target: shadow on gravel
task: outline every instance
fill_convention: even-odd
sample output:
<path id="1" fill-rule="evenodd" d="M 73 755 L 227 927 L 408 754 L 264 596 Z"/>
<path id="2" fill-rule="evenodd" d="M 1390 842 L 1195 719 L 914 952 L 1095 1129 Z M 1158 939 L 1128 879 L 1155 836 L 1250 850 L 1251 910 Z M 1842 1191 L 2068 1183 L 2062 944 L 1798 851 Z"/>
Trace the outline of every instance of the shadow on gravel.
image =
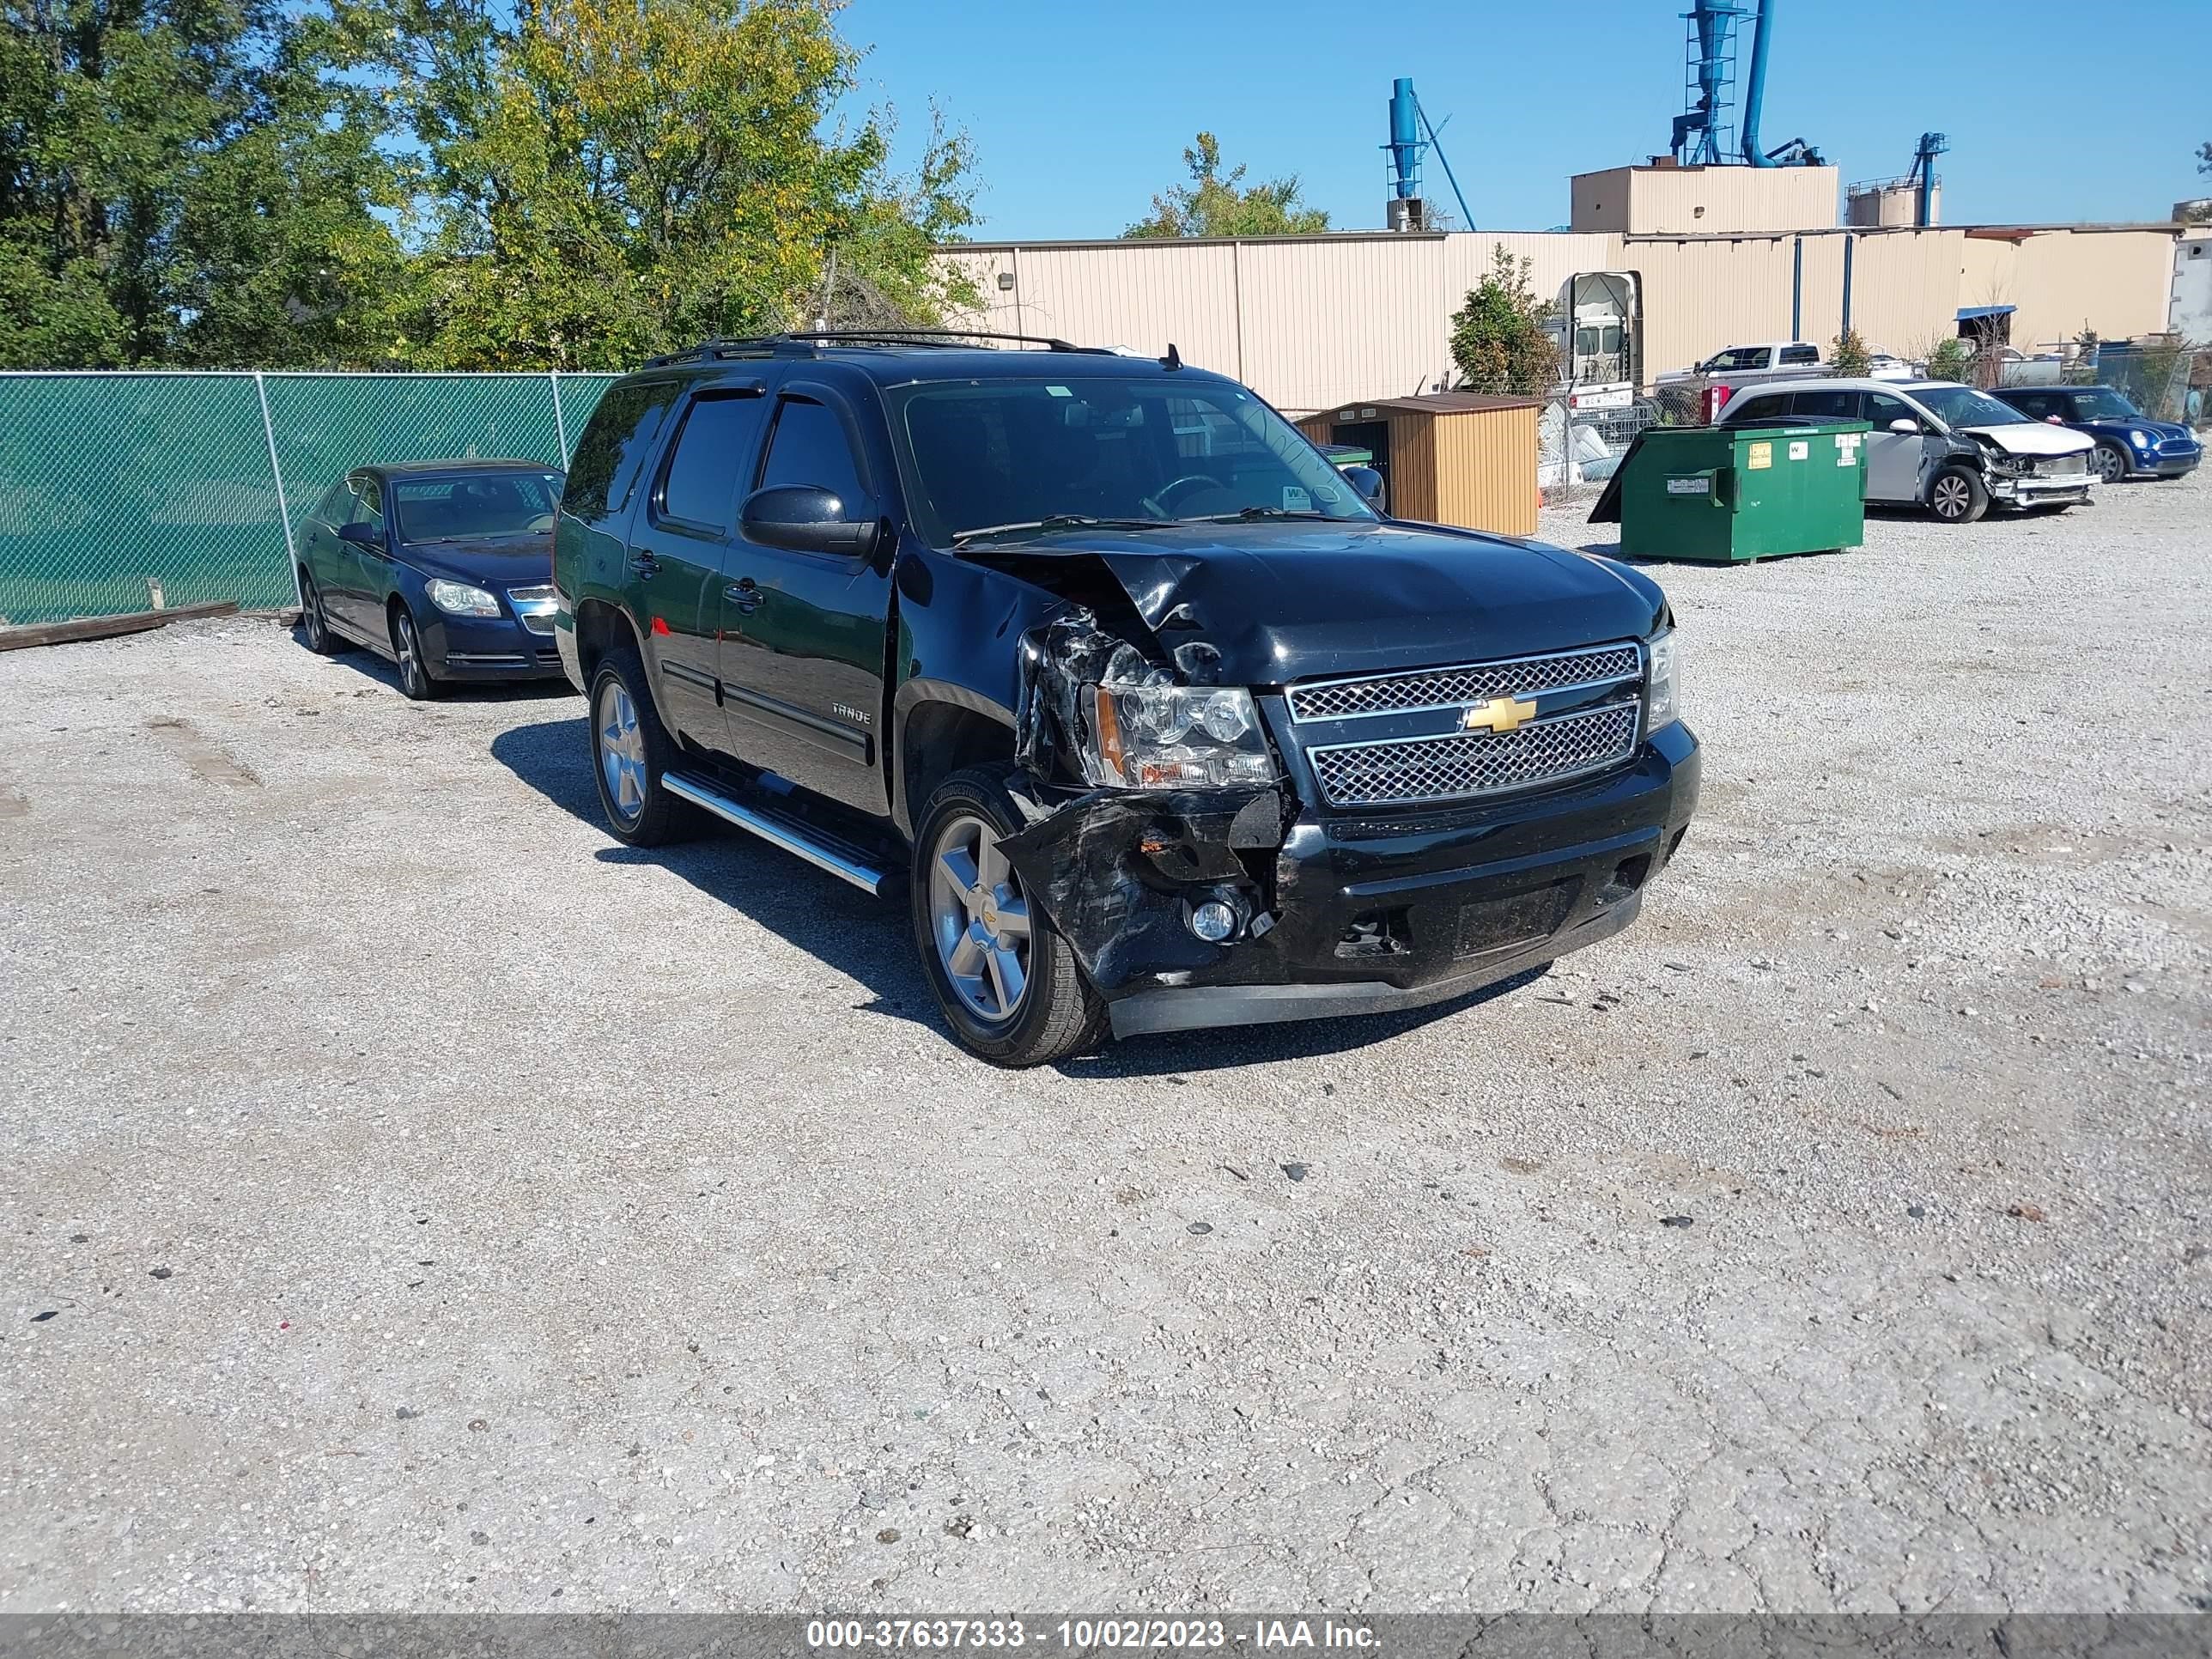
<path id="1" fill-rule="evenodd" d="M 438 702 L 489 702 L 544 700 L 578 696 L 564 677 L 556 677 L 507 682 L 441 682 Z M 349 643 L 344 649 L 325 659 L 357 672 L 391 690 L 395 696 L 401 696 L 397 665 L 368 649 Z M 303 651 L 307 649 L 296 624 L 290 632 Z"/>
<path id="2" fill-rule="evenodd" d="M 860 984 L 872 994 L 854 1009 L 926 1025 L 951 1042 L 917 957 L 902 896 L 874 901 L 839 880 L 734 829 L 709 827 L 696 840 L 650 849 L 631 848 L 612 841 L 595 856 L 608 865 L 648 865 L 667 870 Z M 1348 1052 L 1460 1013 L 1533 981 L 1547 970 L 1539 968 L 1453 1001 L 1400 1013 L 1153 1036 L 1106 1044 L 1054 1068 L 1072 1079 L 1096 1079 L 1163 1076 Z M 492 756 L 544 799 L 599 830 L 605 827 L 588 762 L 588 720 L 580 715 L 511 727 L 492 739 Z"/>

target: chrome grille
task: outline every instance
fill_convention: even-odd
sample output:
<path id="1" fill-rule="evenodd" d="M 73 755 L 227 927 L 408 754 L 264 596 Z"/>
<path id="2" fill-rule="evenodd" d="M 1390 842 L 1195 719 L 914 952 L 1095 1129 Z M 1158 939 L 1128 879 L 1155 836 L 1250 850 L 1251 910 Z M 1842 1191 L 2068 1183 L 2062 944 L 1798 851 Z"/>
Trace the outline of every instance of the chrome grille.
<path id="1" fill-rule="evenodd" d="M 1625 761 L 1634 752 L 1640 719 L 1640 702 L 1617 702 L 1536 721 L 1504 734 L 1455 734 L 1403 741 L 1316 747 L 1308 752 L 1328 804 L 1337 808 L 1456 800 L 1561 781 Z"/>
<path id="2" fill-rule="evenodd" d="M 1356 679 L 1293 685 L 1287 693 L 1293 719 L 1304 722 L 1364 717 L 1480 702 L 1498 696 L 1528 695 L 1569 686 L 1610 683 L 1641 677 L 1641 652 L 1636 644 L 1625 642 L 1581 650 Z"/>
<path id="3" fill-rule="evenodd" d="M 555 630 L 554 613 L 557 606 L 557 590 L 550 583 L 507 589 L 508 596 L 515 611 L 527 630 L 538 635 L 551 635 Z"/>

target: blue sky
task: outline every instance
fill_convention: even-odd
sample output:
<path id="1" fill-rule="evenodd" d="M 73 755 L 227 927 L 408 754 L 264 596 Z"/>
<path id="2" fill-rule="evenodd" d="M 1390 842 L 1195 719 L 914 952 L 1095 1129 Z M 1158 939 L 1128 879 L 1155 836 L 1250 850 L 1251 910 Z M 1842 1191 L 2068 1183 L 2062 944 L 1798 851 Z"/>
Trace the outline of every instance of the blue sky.
<path id="1" fill-rule="evenodd" d="M 1663 151 L 1683 97 L 1683 0 L 1588 0 L 1504 5 L 1492 0 L 852 0 L 841 24 L 848 40 L 867 49 L 862 99 L 894 107 L 909 159 L 933 97 L 975 142 L 982 189 L 979 240 L 1115 236 L 1181 173 L 1181 149 L 1204 127 L 1257 179 L 1293 172 L 1340 228 L 1380 225 L 1384 196 L 1385 107 L 1393 76 L 1410 74 L 1433 121 L 1480 228 L 1543 229 L 1568 219 L 1568 175 Z M 1762 133 L 1769 148 L 1802 135 L 1840 166 L 1846 181 L 1904 173 L 1923 130 L 1948 132 L 1954 148 L 1941 165 L 1947 222 L 2163 219 L 2176 199 L 2212 191 L 2194 169 L 2197 146 L 2212 138 L 2212 0 L 1778 0 Z M 1446 193 L 1431 159 L 1430 193 Z"/>

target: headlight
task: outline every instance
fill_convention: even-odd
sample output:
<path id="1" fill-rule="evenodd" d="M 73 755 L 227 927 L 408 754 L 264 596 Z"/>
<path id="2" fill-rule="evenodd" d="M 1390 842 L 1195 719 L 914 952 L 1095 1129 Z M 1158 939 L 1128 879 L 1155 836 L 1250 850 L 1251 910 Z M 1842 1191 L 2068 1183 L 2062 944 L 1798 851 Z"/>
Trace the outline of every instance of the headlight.
<path id="1" fill-rule="evenodd" d="M 1679 657 L 1675 629 L 1668 628 L 1646 640 L 1646 732 L 1654 732 L 1682 718 L 1682 704 Z"/>
<path id="2" fill-rule="evenodd" d="M 501 613 L 495 595 L 482 588 L 464 583 L 441 579 L 434 579 L 427 583 L 427 592 L 433 603 L 441 610 L 451 615 L 477 617 L 497 617 Z"/>
<path id="3" fill-rule="evenodd" d="M 1182 686 L 1169 683 L 1134 684 L 1110 682 L 1091 688 L 1091 733 L 1085 767 L 1093 784 L 1146 789 L 1213 788 L 1273 783 L 1278 774 L 1249 690 L 1241 687 Z"/>
<path id="4" fill-rule="evenodd" d="M 2138 448 L 2148 449 L 2155 447 L 2156 441 L 2153 435 L 2144 431 L 2137 429 L 2130 431 L 2130 441 Z"/>

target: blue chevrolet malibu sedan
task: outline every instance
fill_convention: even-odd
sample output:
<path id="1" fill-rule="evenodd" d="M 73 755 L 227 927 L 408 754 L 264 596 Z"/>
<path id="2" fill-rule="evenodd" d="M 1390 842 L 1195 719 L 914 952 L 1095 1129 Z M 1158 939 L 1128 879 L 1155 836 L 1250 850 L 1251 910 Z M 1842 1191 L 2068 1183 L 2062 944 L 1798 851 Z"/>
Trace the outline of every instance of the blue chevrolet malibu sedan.
<path id="1" fill-rule="evenodd" d="M 552 533 L 564 480 L 562 472 L 539 463 L 514 460 L 416 461 L 357 468 L 330 489 L 296 533 L 303 637 L 309 648 L 325 655 L 357 645 L 394 661 L 406 696 L 427 701 L 448 683 L 559 678 L 563 672 L 552 636 L 556 593 L 550 581 Z"/>
<path id="2" fill-rule="evenodd" d="M 2098 446 L 2090 458 L 2091 470 L 2107 483 L 2135 477 L 2176 478 L 2191 471 L 2201 463 L 2202 446 L 2190 427 L 2148 418 L 2125 395 L 2113 388 L 2100 386 L 2001 387 L 1994 395 L 2030 417 L 2063 425 L 2093 438 Z"/>

